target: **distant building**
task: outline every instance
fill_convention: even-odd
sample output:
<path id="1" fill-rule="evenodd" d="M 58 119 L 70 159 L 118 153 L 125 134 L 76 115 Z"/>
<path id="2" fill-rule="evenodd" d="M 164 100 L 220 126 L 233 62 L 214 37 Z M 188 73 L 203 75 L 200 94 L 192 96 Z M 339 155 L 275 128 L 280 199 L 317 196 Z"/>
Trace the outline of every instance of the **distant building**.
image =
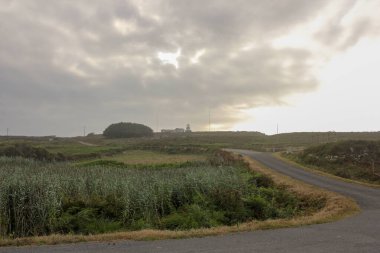
<path id="1" fill-rule="evenodd" d="M 186 131 L 182 128 L 176 128 L 174 129 L 162 129 L 161 132 L 164 133 L 183 133 Z"/>
<path id="2" fill-rule="evenodd" d="M 192 132 L 190 128 L 190 124 L 188 124 L 187 123 L 185 132 L 190 133 L 188 132 Z"/>
<path id="3" fill-rule="evenodd" d="M 161 133 L 185 133 L 185 129 L 183 128 L 176 128 L 174 129 L 163 129 L 162 128 Z M 187 132 L 187 127 L 186 130 Z"/>

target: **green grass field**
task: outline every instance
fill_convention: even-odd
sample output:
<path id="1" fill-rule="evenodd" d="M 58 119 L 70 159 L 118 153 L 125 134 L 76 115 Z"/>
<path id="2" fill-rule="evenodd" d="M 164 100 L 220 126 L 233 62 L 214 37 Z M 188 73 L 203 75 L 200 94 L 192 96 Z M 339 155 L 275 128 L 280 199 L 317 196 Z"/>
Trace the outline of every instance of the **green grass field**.
<path id="1" fill-rule="evenodd" d="M 127 164 L 175 164 L 188 162 L 199 161 L 206 161 L 206 155 L 194 154 L 169 154 L 152 151 L 142 150 L 127 150 L 122 153 L 109 157 L 104 158 L 104 160 L 110 160 L 120 162 Z"/>
<path id="2" fill-rule="evenodd" d="M 107 139 L 99 136 L 67 138 L 37 137 L 0 137 L 0 148 L 18 143 L 26 143 L 33 146 L 44 148 L 53 153 L 60 153 L 70 156 L 77 156 L 89 154 L 103 155 L 120 153 L 126 150 L 143 150 L 156 151 L 164 153 L 193 154 L 201 154 L 208 153 L 221 148 L 241 148 L 252 149 L 261 151 L 284 150 L 291 148 L 305 148 L 321 144 L 345 140 L 380 140 L 380 132 L 313 132 L 287 133 L 275 135 L 267 135 L 257 132 L 195 132 L 183 134 L 166 134 L 156 133 L 154 137 L 144 138 L 112 139 Z M 92 146 L 80 144 L 82 142 L 92 144 Z"/>

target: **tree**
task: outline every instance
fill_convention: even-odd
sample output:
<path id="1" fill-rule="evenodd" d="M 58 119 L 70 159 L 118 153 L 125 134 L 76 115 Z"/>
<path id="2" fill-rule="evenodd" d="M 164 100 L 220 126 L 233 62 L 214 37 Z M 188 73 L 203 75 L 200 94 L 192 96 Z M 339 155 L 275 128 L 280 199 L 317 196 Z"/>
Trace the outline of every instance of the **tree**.
<path id="1" fill-rule="evenodd" d="M 121 123 L 116 123 L 112 124 L 105 129 L 103 133 L 104 136 L 110 138 L 122 138 L 141 137 L 146 137 L 153 136 L 153 130 L 149 127 L 142 124 L 135 123 L 131 123 L 119 122 Z"/>

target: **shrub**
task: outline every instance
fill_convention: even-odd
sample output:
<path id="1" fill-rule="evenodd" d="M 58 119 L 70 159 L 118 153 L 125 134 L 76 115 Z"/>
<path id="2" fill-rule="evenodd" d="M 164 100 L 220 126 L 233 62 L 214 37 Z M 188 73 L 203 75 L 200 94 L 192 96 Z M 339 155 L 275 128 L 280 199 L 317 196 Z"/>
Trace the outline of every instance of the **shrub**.
<path id="1" fill-rule="evenodd" d="M 209 210 L 203 208 L 196 204 L 191 204 L 193 205 L 188 205 L 184 206 L 181 210 L 165 217 L 161 221 L 161 228 L 175 230 L 179 229 L 183 230 L 199 228 L 207 228 L 216 226 L 222 224 L 222 220 L 224 219 L 224 215 L 222 211 L 217 212 L 213 212 Z"/>
<path id="2" fill-rule="evenodd" d="M 257 173 L 249 179 L 249 183 L 253 184 L 258 187 L 273 187 L 274 185 L 274 180 L 269 177 L 265 175 Z"/>
<path id="3" fill-rule="evenodd" d="M 65 161 L 67 158 L 61 153 L 54 154 L 47 151 L 46 149 L 38 147 L 34 147 L 27 144 L 21 143 L 19 143 L 12 146 L 7 147 L 0 150 L 0 156 L 14 157 L 18 157 L 29 158 L 40 161 Z"/>
<path id="4" fill-rule="evenodd" d="M 272 216 L 272 209 L 269 202 L 267 200 L 260 196 L 252 196 L 246 199 L 245 200 L 245 204 L 250 212 L 249 211 L 249 216 L 259 220 L 263 220 L 268 218 Z"/>

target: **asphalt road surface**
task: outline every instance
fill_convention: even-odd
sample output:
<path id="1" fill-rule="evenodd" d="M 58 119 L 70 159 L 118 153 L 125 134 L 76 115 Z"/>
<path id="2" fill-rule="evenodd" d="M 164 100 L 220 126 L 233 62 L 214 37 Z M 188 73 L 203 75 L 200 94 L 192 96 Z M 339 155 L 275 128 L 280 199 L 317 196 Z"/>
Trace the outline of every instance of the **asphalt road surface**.
<path id="1" fill-rule="evenodd" d="M 249 156 L 269 167 L 284 174 L 311 184 L 349 196 L 356 200 L 362 208 L 362 212 L 355 216 L 331 223 L 292 228 L 236 233 L 219 236 L 200 238 L 152 241 L 122 241 L 98 243 L 94 242 L 51 246 L 14 247 L 0 248 L 0 252 L 31 252 L 56 253 L 71 252 L 82 253 L 86 252 L 101 253 L 107 252 L 118 253 L 125 252 L 141 253 L 145 252 L 174 253 L 206 252 L 210 253 L 255 252 L 290 252 L 295 253 L 334 252 L 342 252 L 346 253 L 353 252 L 380 252 L 380 190 L 336 180 L 310 173 L 283 162 L 268 154 L 242 150 L 235 151 Z"/>

